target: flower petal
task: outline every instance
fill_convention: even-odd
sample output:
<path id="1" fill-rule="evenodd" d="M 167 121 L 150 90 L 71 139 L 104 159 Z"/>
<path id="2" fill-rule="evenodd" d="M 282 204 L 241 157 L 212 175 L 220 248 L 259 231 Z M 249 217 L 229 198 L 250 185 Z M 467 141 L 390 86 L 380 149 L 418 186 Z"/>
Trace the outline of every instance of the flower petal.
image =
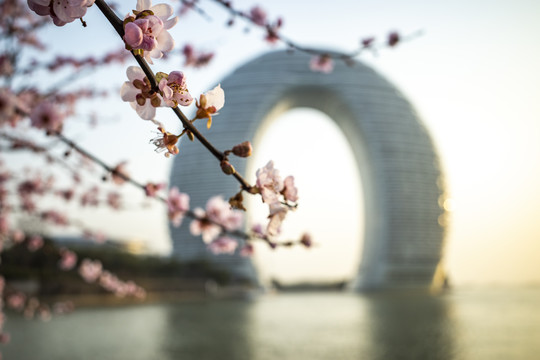
<path id="1" fill-rule="evenodd" d="M 158 43 L 157 48 L 162 51 L 165 52 L 169 51 L 173 49 L 175 45 L 174 40 L 170 34 L 169 35 L 168 31 L 164 30 L 165 31 L 161 31 L 157 38 Z"/>
<path id="2" fill-rule="evenodd" d="M 152 2 L 151 0 L 139 0 L 137 1 L 136 10 L 138 11 L 149 10 L 151 6 Z"/>
<path id="3" fill-rule="evenodd" d="M 138 26 L 133 22 L 130 22 L 125 25 L 124 29 L 125 31 L 124 38 L 123 38 L 127 45 L 131 46 L 132 48 L 136 48 L 141 45 L 141 44 L 143 40 L 143 33 L 140 27 Z"/>
<path id="4" fill-rule="evenodd" d="M 149 52 L 145 52 L 145 59 L 147 53 L 149 58 L 150 57 L 156 59 L 160 59 L 163 55 L 162 51 L 158 48 L 156 46 L 156 48 Z M 148 59 L 146 60 L 150 62 Z"/>
<path id="5" fill-rule="evenodd" d="M 141 105 L 136 104 L 136 109 L 135 109 L 137 113 L 142 119 L 147 120 L 152 120 L 155 116 L 156 111 L 154 107 L 152 106 L 151 105 L 149 101 L 147 101 L 144 106 L 139 106 Z"/>
<path id="6" fill-rule="evenodd" d="M 131 66 L 127 68 L 126 72 L 128 79 L 132 82 L 135 80 L 143 80 L 145 76 L 145 74 L 143 70 L 139 67 L 135 66 Z"/>
<path id="7" fill-rule="evenodd" d="M 171 28 L 177 24 L 179 19 L 176 15 L 175 17 L 172 18 L 167 20 L 162 19 L 164 25 L 163 25 L 165 30 L 167 30 Z"/>
<path id="8" fill-rule="evenodd" d="M 173 9 L 170 5 L 161 3 L 162 4 L 157 4 L 148 9 L 154 13 L 155 17 L 156 16 L 160 18 L 164 21 L 168 18 L 174 13 Z"/>
<path id="9" fill-rule="evenodd" d="M 121 97 L 123 101 L 130 102 L 136 101 L 136 95 L 141 92 L 140 91 L 140 90 L 134 87 L 131 82 L 124 82 L 121 87 L 120 92 Z"/>

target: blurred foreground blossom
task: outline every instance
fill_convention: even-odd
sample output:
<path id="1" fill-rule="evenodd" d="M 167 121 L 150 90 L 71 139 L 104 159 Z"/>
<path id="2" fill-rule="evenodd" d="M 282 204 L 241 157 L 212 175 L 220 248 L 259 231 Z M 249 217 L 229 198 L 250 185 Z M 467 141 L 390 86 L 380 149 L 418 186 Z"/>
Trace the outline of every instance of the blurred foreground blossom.
<path id="1" fill-rule="evenodd" d="M 66 271 L 73 269 L 76 265 L 77 261 L 77 255 L 72 251 L 68 249 L 64 248 L 63 248 L 61 249 L 60 250 L 60 259 L 58 263 L 59 268 Z"/>
<path id="2" fill-rule="evenodd" d="M 189 194 L 181 193 L 177 187 L 170 188 L 169 194 L 167 200 L 168 212 L 168 216 L 174 226 L 179 227 L 183 219 L 185 214 L 189 209 Z"/>
<path id="3" fill-rule="evenodd" d="M 233 254 L 238 246 L 238 242 L 233 238 L 224 236 L 217 239 L 208 244 L 208 248 L 212 253 L 217 254 Z"/>
<path id="4" fill-rule="evenodd" d="M 325 73 L 327 74 L 332 72 L 334 67 L 334 62 L 332 58 L 330 56 L 326 55 L 317 55 L 312 58 L 310 62 L 310 68 L 312 71 Z"/>
<path id="5" fill-rule="evenodd" d="M 94 0 L 27 0 L 29 8 L 39 15 L 44 16 L 50 15 L 55 25 L 61 26 L 83 17 L 86 14 L 87 8 L 94 4 Z"/>
<path id="6" fill-rule="evenodd" d="M 200 208 L 196 208 L 194 212 L 198 219 L 193 220 L 190 225 L 190 230 L 193 236 L 203 235 L 202 236 L 203 241 L 207 244 L 209 244 L 217 238 L 222 231 L 222 228 L 228 231 L 232 231 L 237 230 L 241 226 L 243 219 L 242 213 L 238 211 L 232 210 L 228 202 L 224 200 L 221 196 L 214 196 L 208 200 L 206 207 L 206 211 Z"/>
<path id="7" fill-rule="evenodd" d="M 84 280 L 89 283 L 95 282 L 101 275 L 103 268 L 101 262 L 98 260 L 93 261 L 89 259 L 84 259 L 79 267 L 79 273 Z"/>
<path id="8" fill-rule="evenodd" d="M 36 106 L 32 111 L 30 115 L 31 125 L 39 129 L 44 129 L 51 132 L 60 132 L 62 128 L 64 118 L 55 105 L 47 101 L 43 101 Z"/>

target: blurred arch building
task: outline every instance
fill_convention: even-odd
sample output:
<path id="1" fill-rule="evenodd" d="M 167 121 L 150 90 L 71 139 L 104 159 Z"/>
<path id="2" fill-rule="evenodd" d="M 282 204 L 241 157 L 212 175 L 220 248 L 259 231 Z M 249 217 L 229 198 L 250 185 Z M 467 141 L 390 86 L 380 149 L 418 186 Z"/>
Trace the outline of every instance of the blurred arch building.
<path id="1" fill-rule="evenodd" d="M 445 229 L 445 213 L 442 207 L 445 192 L 440 163 L 431 138 L 409 103 L 394 86 L 367 66 L 357 63 L 350 67 L 337 61 L 332 74 L 314 73 L 309 68 L 309 57 L 303 54 L 279 51 L 264 55 L 242 66 L 221 82 L 226 94 L 226 104 L 207 135 L 210 141 L 220 149 L 228 149 L 241 142 L 254 139 L 262 123 L 296 107 L 315 108 L 329 115 L 343 131 L 353 150 L 362 179 L 365 215 L 364 249 L 357 277 L 350 282 L 357 289 L 407 287 L 427 287 L 431 284 L 442 253 Z M 176 186 L 191 195 L 191 207 L 203 207 L 211 196 L 221 194 L 227 199 L 239 190 L 238 183 L 222 174 L 217 161 L 196 141 L 181 146 L 181 154 L 175 158 L 170 181 L 171 186 Z M 257 275 L 251 260 L 240 256 L 212 255 L 201 240 L 190 235 L 188 223 L 178 228 L 170 227 L 174 256 L 183 261 L 204 260 L 229 272 L 236 279 L 257 282 Z M 234 163 L 238 173 L 245 174 L 246 160 Z"/>

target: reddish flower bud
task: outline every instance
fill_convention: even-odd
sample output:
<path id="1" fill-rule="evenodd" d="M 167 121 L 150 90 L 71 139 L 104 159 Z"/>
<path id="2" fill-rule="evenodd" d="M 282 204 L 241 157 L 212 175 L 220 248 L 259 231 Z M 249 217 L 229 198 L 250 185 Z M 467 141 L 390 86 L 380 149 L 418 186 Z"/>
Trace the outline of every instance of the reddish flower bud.
<path id="1" fill-rule="evenodd" d="M 310 248 L 313 244 L 312 240 L 310 235 L 306 233 L 304 233 L 301 238 L 300 243 L 306 247 Z"/>
<path id="2" fill-rule="evenodd" d="M 249 141 L 245 141 L 240 144 L 237 145 L 232 148 L 232 153 L 237 156 L 240 157 L 249 157 L 252 153 L 252 146 L 250 142 Z"/>
<path id="3" fill-rule="evenodd" d="M 235 169 L 232 164 L 231 164 L 226 160 L 222 160 L 224 161 L 221 161 L 220 165 L 223 172 L 228 175 L 231 175 L 235 173 Z"/>
<path id="4" fill-rule="evenodd" d="M 388 45 L 391 47 L 393 47 L 397 45 L 400 40 L 400 37 L 398 33 L 397 32 L 393 32 L 389 34 L 388 39 Z"/>

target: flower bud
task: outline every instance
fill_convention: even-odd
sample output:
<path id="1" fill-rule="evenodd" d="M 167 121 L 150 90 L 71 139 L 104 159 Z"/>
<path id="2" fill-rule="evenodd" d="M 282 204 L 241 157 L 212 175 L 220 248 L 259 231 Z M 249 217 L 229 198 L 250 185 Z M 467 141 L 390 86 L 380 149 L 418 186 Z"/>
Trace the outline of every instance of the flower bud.
<path id="1" fill-rule="evenodd" d="M 252 153 L 252 147 L 250 142 L 249 141 L 245 141 L 240 144 L 237 145 L 232 148 L 232 153 L 237 156 L 240 157 L 249 157 Z"/>
<path id="2" fill-rule="evenodd" d="M 305 232 L 302 236 L 301 240 L 300 238 L 300 243 L 306 247 L 310 247 L 313 245 L 312 240 L 310 235 L 306 233 Z"/>
<path id="3" fill-rule="evenodd" d="M 235 169 L 232 164 L 231 164 L 226 160 L 222 160 L 224 161 L 221 161 L 220 165 L 223 172 L 228 175 L 231 175 L 235 173 Z"/>
<path id="4" fill-rule="evenodd" d="M 240 191 L 234 196 L 229 199 L 229 203 L 232 208 L 241 210 L 246 211 L 245 207 L 243 205 L 243 198 L 242 191 Z"/>

